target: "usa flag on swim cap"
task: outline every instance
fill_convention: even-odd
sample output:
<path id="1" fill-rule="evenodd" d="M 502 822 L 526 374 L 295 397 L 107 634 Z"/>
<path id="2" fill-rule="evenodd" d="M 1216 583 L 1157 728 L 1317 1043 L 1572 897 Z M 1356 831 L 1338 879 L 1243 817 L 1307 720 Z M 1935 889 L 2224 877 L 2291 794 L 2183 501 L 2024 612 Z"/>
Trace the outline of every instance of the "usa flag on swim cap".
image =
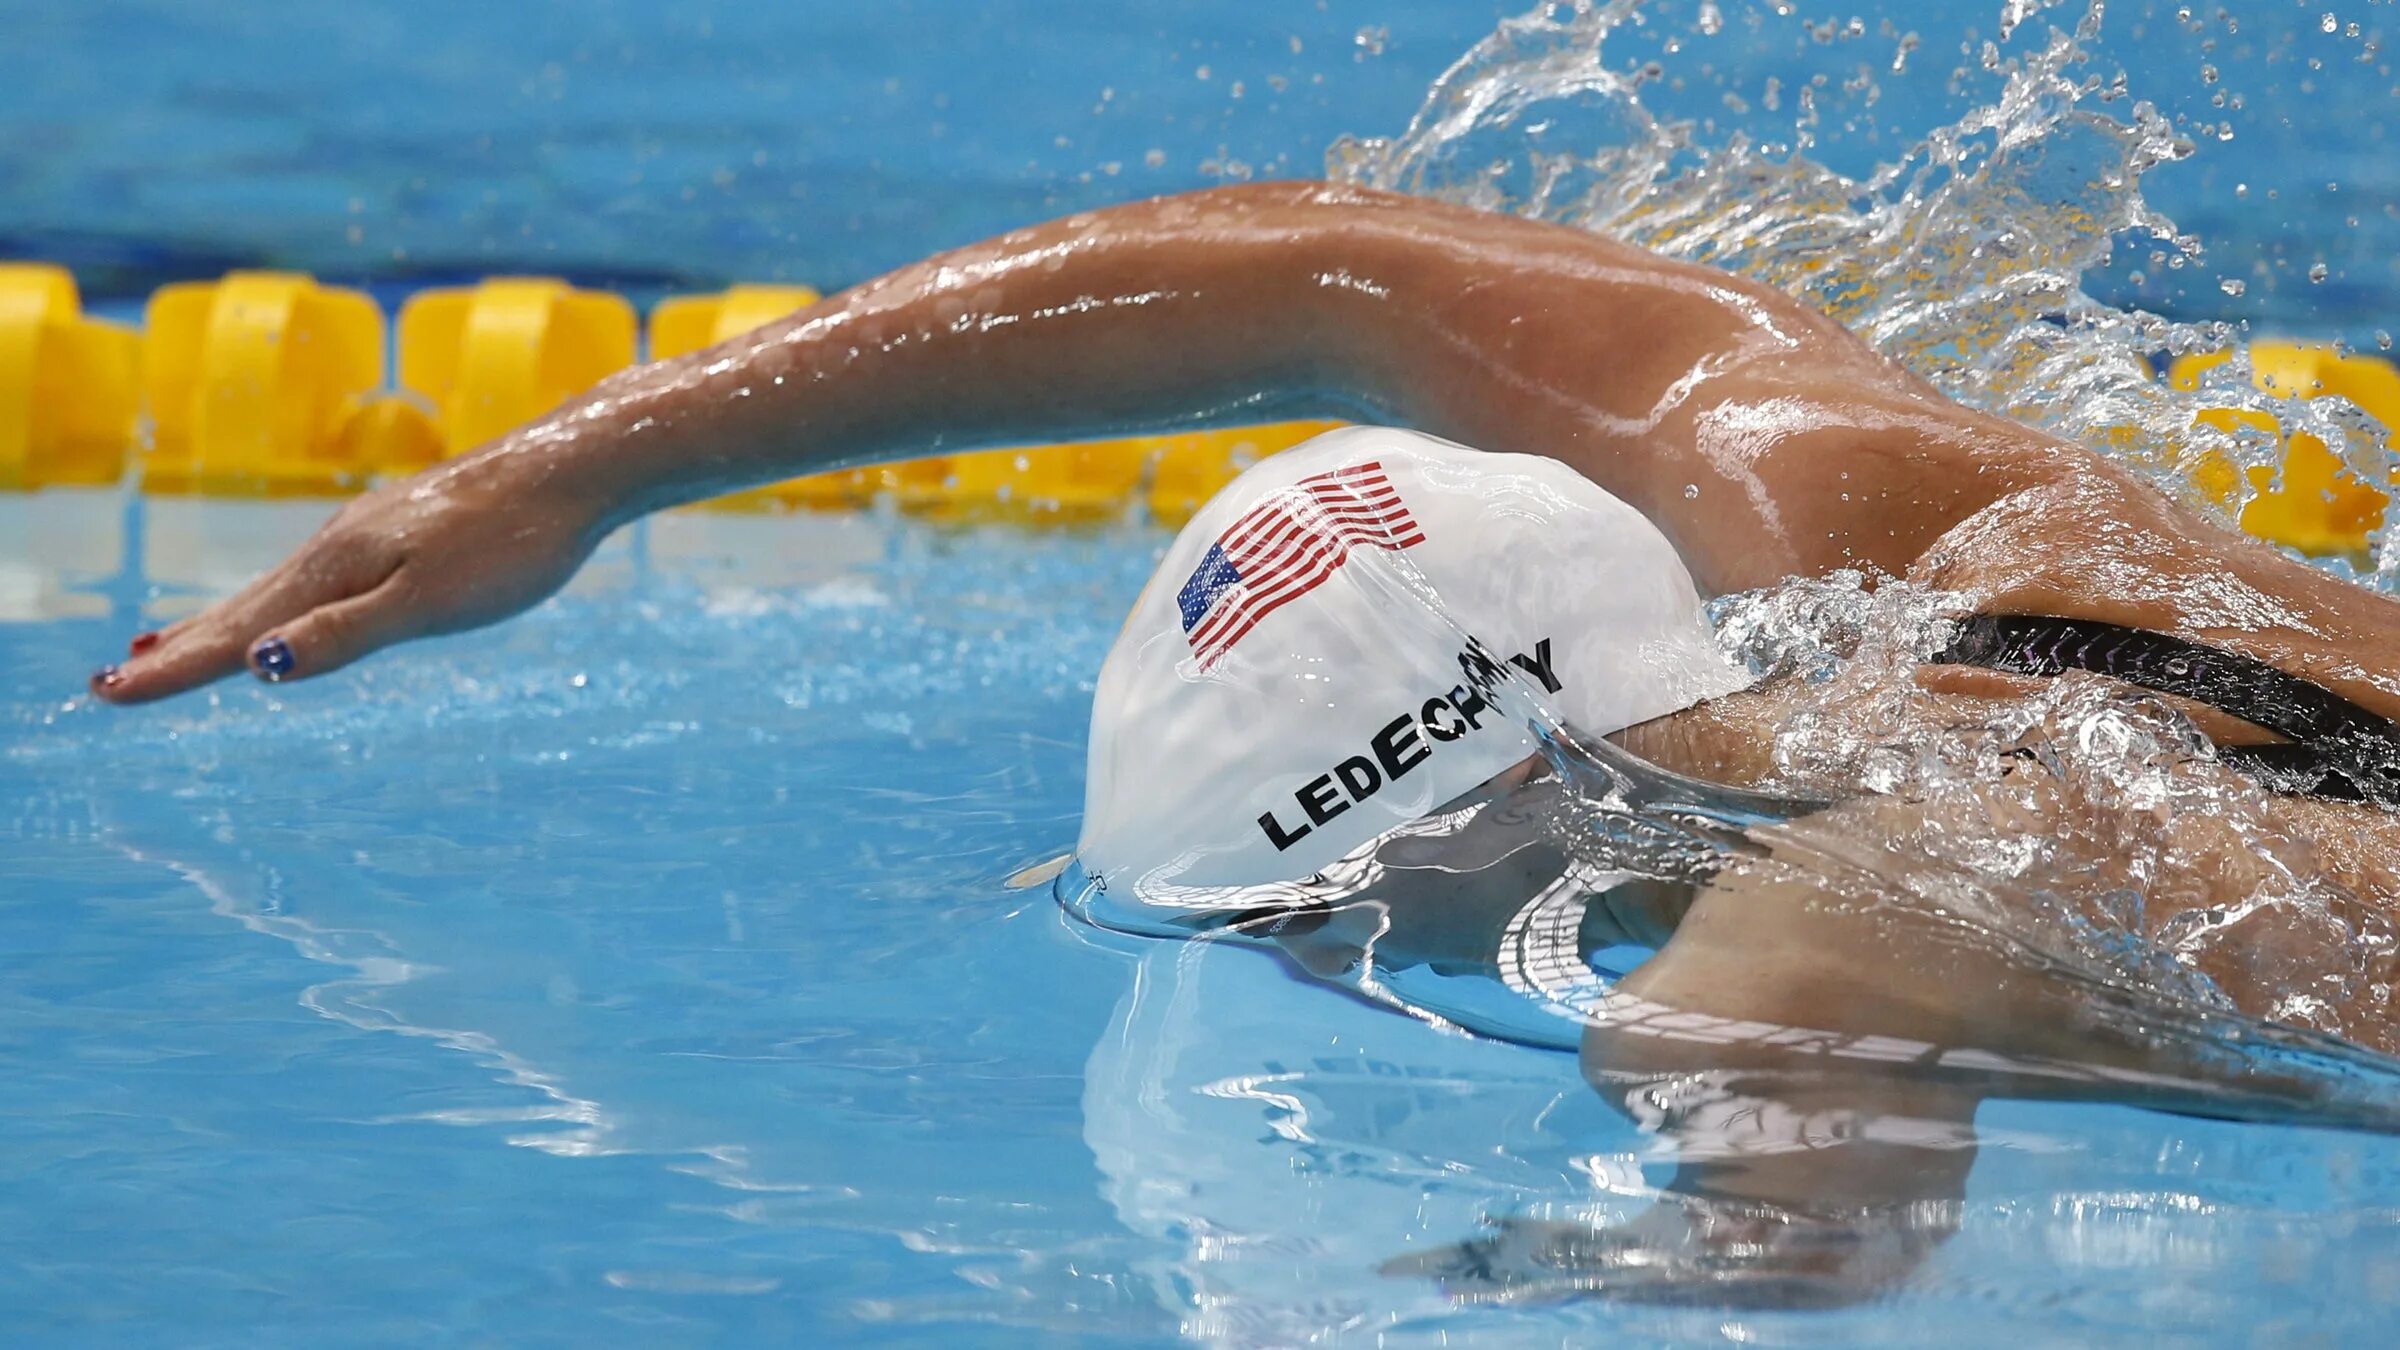
<path id="1" fill-rule="evenodd" d="M 1425 538 L 1378 461 L 1369 461 L 1299 480 L 1252 509 L 1219 535 L 1178 593 L 1177 602 L 1187 641 L 1204 668 L 1214 665 L 1267 615 L 1314 589 L 1338 570 L 1354 547 L 1368 546 L 1401 552 Z"/>

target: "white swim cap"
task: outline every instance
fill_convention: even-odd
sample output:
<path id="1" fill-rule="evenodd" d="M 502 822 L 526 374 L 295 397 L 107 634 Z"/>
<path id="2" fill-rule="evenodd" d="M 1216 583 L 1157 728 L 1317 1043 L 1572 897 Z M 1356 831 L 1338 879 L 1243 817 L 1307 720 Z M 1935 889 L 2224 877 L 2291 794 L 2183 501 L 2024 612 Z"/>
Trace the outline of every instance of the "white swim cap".
<path id="1" fill-rule="evenodd" d="M 1718 649 L 1691 578 L 1668 540 L 1638 512 L 1563 465 L 1541 457 L 1485 453 L 1405 430 L 1346 427 L 1259 463 L 1208 503 L 1174 539 L 1103 666 L 1096 690 L 1078 865 L 1095 884 L 1126 899 L 1199 904 L 1207 892 L 1303 879 L 1522 760 L 1536 748 L 1523 709 L 1534 707 L 1581 732 L 1601 735 L 1743 687 L 1749 678 Z"/>

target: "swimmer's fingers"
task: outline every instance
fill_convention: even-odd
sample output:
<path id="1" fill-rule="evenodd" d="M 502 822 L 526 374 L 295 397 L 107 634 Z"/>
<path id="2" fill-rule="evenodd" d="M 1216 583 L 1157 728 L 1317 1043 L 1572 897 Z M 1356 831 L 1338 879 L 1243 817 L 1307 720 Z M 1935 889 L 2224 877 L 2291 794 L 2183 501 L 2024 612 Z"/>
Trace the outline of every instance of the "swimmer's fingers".
<path id="1" fill-rule="evenodd" d="M 1452 1298 L 1473 1302 L 1548 1302 L 1570 1297 L 1598 1296 L 1626 1303 L 1758 1309 L 1837 1308 L 1871 1300 L 1914 1269 L 1954 1226 L 1912 1216 L 1826 1217 L 1752 1201 L 1721 1204 L 1695 1196 L 1606 1228 L 1554 1221 L 1502 1220 L 1493 1234 L 1387 1261 L 1378 1270 L 1387 1277 L 1431 1279 Z"/>
<path id="2" fill-rule="evenodd" d="M 1454 1244 L 1406 1254 L 1382 1262 L 1377 1271 L 1388 1278 L 1431 1279 L 1453 1298 L 1487 1301 L 1601 1291 L 1629 1255 L 1639 1257 L 1648 1247 L 1621 1229 L 1503 1217 L 1492 1223 L 1493 1232 Z"/>
<path id="3" fill-rule="evenodd" d="M 486 624 L 521 611 L 559 589 L 609 529 L 613 499 L 605 492 L 561 485 L 541 461 L 530 479 L 510 459 L 469 459 L 377 489 L 342 508 L 290 558 L 231 598 L 160 634 L 144 634 L 125 663 L 93 677 L 93 692 L 112 703 L 136 703 L 166 697 L 245 669 L 267 680 L 301 679 L 332 671 L 376 649 L 407 638 Z"/>
<path id="4" fill-rule="evenodd" d="M 307 678 L 336 670 L 355 660 L 414 633 L 408 622 L 409 607 L 404 601 L 407 583 L 397 570 L 367 592 L 316 607 L 255 637 L 246 646 L 245 661 L 254 676 L 272 683 Z"/>
<path id="5" fill-rule="evenodd" d="M 349 565 L 331 568 L 311 564 L 303 555 L 286 562 L 235 595 L 160 633 L 155 640 L 141 645 L 123 664 L 98 672 L 91 681 L 92 693 L 112 703 L 129 704 L 164 698 L 249 668 L 264 675 L 273 673 L 258 664 L 259 649 L 285 627 L 319 611 L 380 592 L 394 571 L 366 572 Z M 341 622 L 355 623 L 357 616 L 346 614 Z M 283 663 L 269 655 L 270 665 Z"/>

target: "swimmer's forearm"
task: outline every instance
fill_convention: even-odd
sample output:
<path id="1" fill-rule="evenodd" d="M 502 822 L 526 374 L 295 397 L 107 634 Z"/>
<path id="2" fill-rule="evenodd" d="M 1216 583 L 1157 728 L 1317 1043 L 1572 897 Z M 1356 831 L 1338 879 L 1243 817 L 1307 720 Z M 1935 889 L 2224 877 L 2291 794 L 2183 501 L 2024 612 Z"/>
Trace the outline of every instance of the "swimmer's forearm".
<path id="1" fill-rule="evenodd" d="M 1346 289 L 1340 260 L 1357 258 L 1356 203 L 1331 199 L 1323 186 L 1273 185 L 1141 203 L 1050 223 L 918 263 L 838 295 L 807 312 L 706 351 L 617 376 L 579 402 L 502 440 L 478 458 L 531 460 L 589 486 L 607 501 L 611 521 L 764 481 L 898 457 L 1239 417 L 1354 411 L 1390 394 L 1372 350 L 1377 296 Z"/>
<path id="2" fill-rule="evenodd" d="M 156 699 L 247 665 L 268 679 L 307 678 L 403 638 L 489 623 L 551 594 L 610 529 L 641 513 L 750 484 L 879 459 L 1230 416 L 1366 409 L 1484 448 L 1555 454 L 1645 509 L 1684 510 L 1682 465 L 1643 470 L 1645 461 L 1691 456 L 1669 429 L 1626 434 L 1615 406 L 1649 407 L 1659 378 L 1716 349 L 1765 298 L 1723 285 L 1588 235 L 1509 217 L 1321 184 L 1251 185 L 1132 205 L 1043 225 L 901 270 L 782 323 L 695 356 L 626 373 L 494 444 L 352 501 L 294 556 L 237 595 L 137 646 L 132 660 L 96 675 L 93 688 L 114 701 Z"/>

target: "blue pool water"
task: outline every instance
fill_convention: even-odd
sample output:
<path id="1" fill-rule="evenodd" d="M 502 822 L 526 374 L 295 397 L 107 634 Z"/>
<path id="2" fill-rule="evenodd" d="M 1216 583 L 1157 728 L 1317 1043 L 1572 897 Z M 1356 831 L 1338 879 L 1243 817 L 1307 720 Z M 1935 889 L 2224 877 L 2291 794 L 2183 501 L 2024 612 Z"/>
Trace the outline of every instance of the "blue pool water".
<path id="1" fill-rule="evenodd" d="M 951 530 L 891 519 L 672 517 L 614 542 L 569 595 L 502 629 L 404 648 L 332 681 L 273 690 L 245 681 L 134 713 L 88 707 L 81 682 L 133 632 L 231 586 L 302 538 L 322 504 L 140 503 L 107 493 L 0 499 L 0 1316 L 9 1345 L 549 1344 L 1909 1345 L 2378 1343 L 2400 1298 L 2400 1144 L 2368 1136 L 2190 1120 L 2113 1108 L 1988 1103 L 1957 1234 L 1888 1300 L 1836 1313 L 1460 1303 L 1376 1267 L 1510 1218 L 1612 1218 L 1639 1210 L 1673 1164 L 1582 1084 L 1571 1057 L 1464 1039 L 1297 980 L 1260 953 L 1095 932 L 1002 879 L 1074 838 L 1091 676 L 1164 537 L 1138 524 L 1087 533 Z M 0 87 L 0 255 L 61 258 L 120 313 L 159 280 L 269 262 L 399 290 L 431 278 L 514 269 L 561 271 L 633 290 L 778 276 L 832 284 L 1051 212 L 1254 173 L 1312 172 L 1337 134 L 1398 131 L 1442 68 L 1516 3 L 900 4 L 875 8 L 661 4 L 59 5 L 0 3 L 32 70 Z M 2104 297 L 2366 345 L 2400 313 L 2389 57 L 2280 2 L 2185 23 L 2172 4 L 2118 5 L 2094 50 L 2201 143 L 2145 187 L 2210 253 L 2170 273 L 2129 254 L 2088 280 Z M 1644 97 L 1725 137 L 1791 135 L 1796 88 L 1828 72 L 1819 155 L 1853 172 L 1988 94 L 1995 4 L 1861 6 L 1860 37 L 1728 2 L 1718 46 L 1691 38 L 1699 5 L 1662 2 L 1611 54 L 1663 65 Z M 1854 67 L 1890 63 L 1913 32 L 1918 74 L 1845 96 Z M 2078 6 L 2007 5 L 2071 27 Z M 2339 14 L 2379 35 L 2388 4 Z"/>
<path id="2" fill-rule="evenodd" d="M 26 70 L 0 89 L 0 254 L 73 262 L 88 290 L 138 297 L 162 279 L 274 264 L 362 282 L 444 279 L 517 269 L 561 272 L 634 289 L 785 278 L 831 287 L 1052 214 L 1249 175 L 1317 175 L 1335 137 L 1397 132 L 1447 65 L 1530 0 L 1155 0 L 1134 7 L 1086 0 L 894 0 L 868 7 L 671 0 L 375 0 L 312 8 L 265 0 L 187 6 L 155 0 L 0 1 Z M 2181 317 L 2250 317 L 2280 330 L 2366 342 L 2400 310 L 2400 131 L 2387 0 L 2265 0 L 2261 3 L 2118 0 L 2087 45 L 2100 81 L 2126 71 L 2128 99 L 2153 101 L 2201 151 L 2146 185 L 2159 207 L 2209 246 L 2205 267 L 2094 278 L 2097 290 Z M 1662 113 L 1695 122 L 1700 142 L 1793 140 L 1802 87 L 1816 81 L 1815 153 L 1846 173 L 1862 171 L 1994 91 L 1980 52 L 2018 12 L 2011 53 L 2078 24 L 2083 4 L 2044 0 L 1880 0 L 1840 6 L 1721 2 L 1719 32 L 1698 36 L 1702 0 L 1648 0 L 1645 23 L 1611 41 L 1617 66 L 1661 68 L 1643 96 Z"/>
<path id="3" fill-rule="evenodd" d="M 274 690 L 248 682 L 130 714 L 87 707 L 70 692 L 124 619 L 0 625 L 1 1155 L 12 1222 L 0 1240 L 0 1299 L 16 1344 L 948 1344 L 1169 1343 L 1541 1344 L 1739 1339 L 1807 1345 L 2015 1344 L 2141 1333 L 2189 1342 L 2371 1337 L 2400 1293 L 2400 1146 L 2374 1137 L 2191 1121 L 2119 1109 L 1990 1104 L 1959 1233 L 1893 1301 L 1849 1312 L 1760 1314 L 1613 1306 L 1451 1307 L 1426 1284 L 1375 1275 L 1384 1258 L 1469 1237 L 1484 1218 L 1628 1212 L 1670 1164 L 1581 1084 L 1571 1057 L 1463 1039 L 1298 982 L 1255 951 L 1126 939 L 1074 925 L 1041 893 L 1004 890 L 1005 874 L 1073 838 L 1089 677 L 1162 539 L 1146 529 L 1045 536 L 863 520 L 682 518 L 611 548 L 575 593 L 502 630 L 404 648 L 344 679 Z M 304 528 L 309 507 L 215 507 L 263 548 Z"/>

